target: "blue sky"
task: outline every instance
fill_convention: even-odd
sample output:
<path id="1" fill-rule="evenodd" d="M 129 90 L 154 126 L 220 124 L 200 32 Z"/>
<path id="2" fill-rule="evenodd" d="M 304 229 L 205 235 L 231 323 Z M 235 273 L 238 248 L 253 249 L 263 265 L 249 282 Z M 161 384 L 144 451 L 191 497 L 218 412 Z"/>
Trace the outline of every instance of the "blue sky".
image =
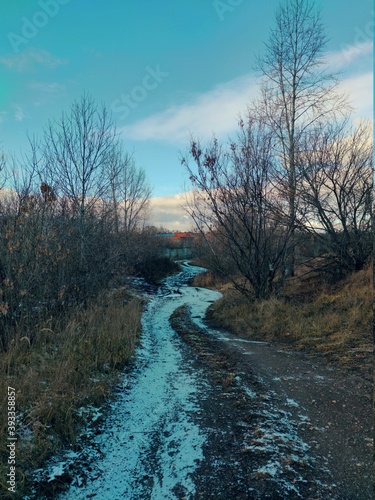
<path id="1" fill-rule="evenodd" d="M 225 138 L 235 130 L 237 116 L 256 94 L 255 56 L 262 52 L 279 0 L 133 0 L 17 0 L 17 2 L 2 2 L 0 9 L 0 63 L 1 81 L 0 104 L 0 144 L 4 150 L 18 153 L 27 147 L 26 133 L 39 134 L 49 118 L 56 118 L 86 91 L 112 111 L 126 148 L 134 153 L 137 165 L 145 169 L 153 189 L 156 205 L 166 203 L 163 221 L 182 229 L 184 222 L 180 216 L 173 218 L 172 209 L 179 201 L 177 194 L 183 191 L 185 175 L 179 161 L 179 151 L 185 151 L 191 133 L 208 140 L 214 131 L 217 136 Z M 358 117 L 372 117 L 372 64 L 373 6 L 371 0 L 327 0 L 322 5 L 322 15 L 329 38 L 328 54 L 332 67 L 340 70 L 343 89 L 350 93 Z"/>

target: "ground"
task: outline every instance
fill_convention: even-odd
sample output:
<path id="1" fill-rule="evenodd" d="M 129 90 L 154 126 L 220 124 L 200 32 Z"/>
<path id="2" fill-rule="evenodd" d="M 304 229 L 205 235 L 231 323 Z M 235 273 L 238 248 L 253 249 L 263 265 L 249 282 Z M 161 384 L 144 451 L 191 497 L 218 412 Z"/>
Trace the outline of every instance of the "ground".
<path id="1" fill-rule="evenodd" d="M 190 279 L 203 270 L 185 264 L 181 273 L 168 278 L 158 292 L 150 291 L 148 305 L 143 316 L 143 336 L 134 364 L 126 372 L 113 402 L 101 411 L 101 426 L 87 438 L 83 436 L 68 460 L 69 453 L 40 474 L 44 497 L 54 482 L 63 479 L 71 485 L 61 498 L 78 500 L 86 498 L 139 500 L 256 499 L 372 499 L 372 387 L 369 381 L 328 366 L 321 360 L 290 351 L 284 351 L 269 344 L 240 339 L 227 332 L 213 329 L 205 320 L 206 310 L 221 295 L 214 291 L 188 286 Z M 35 498 L 42 499 L 41 487 L 36 486 Z"/>
<path id="2" fill-rule="evenodd" d="M 282 351 L 267 344 L 252 342 L 237 338 L 229 333 L 197 328 L 190 318 L 187 308 L 182 308 L 172 316 L 172 324 L 197 354 L 202 364 L 207 366 L 217 397 L 209 397 L 210 411 L 206 411 L 207 425 L 214 430 L 206 446 L 206 459 L 196 475 L 196 480 L 201 486 L 201 498 L 287 498 L 318 498 L 361 499 L 372 498 L 372 443 L 371 384 L 363 379 L 322 364 L 322 360 L 315 360 L 300 353 Z"/>

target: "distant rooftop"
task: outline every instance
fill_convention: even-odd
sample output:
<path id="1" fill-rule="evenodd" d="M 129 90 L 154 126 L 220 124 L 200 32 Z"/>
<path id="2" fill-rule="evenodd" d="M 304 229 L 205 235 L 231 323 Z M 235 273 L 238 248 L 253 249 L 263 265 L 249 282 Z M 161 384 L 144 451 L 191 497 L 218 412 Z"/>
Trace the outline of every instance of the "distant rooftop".
<path id="1" fill-rule="evenodd" d="M 194 238 L 197 236 L 196 233 L 190 232 L 172 232 L 170 233 L 159 233 L 155 234 L 155 237 L 164 238 L 172 238 L 175 240 L 179 240 L 183 238 Z"/>

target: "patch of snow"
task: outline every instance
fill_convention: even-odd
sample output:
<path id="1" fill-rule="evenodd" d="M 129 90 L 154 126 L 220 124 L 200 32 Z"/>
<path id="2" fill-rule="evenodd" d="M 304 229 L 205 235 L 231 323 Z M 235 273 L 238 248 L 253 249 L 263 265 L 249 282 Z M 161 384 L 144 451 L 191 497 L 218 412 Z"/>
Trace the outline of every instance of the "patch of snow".
<path id="1" fill-rule="evenodd" d="M 186 286 L 189 279 L 203 270 L 183 263 L 183 272 L 166 279 L 158 294 L 150 300 L 142 317 L 142 341 L 138 350 L 134 375 L 131 381 L 111 406 L 111 413 L 107 418 L 104 432 L 95 439 L 95 446 L 100 449 L 102 456 L 96 463 L 96 477 L 90 477 L 86 487 L 72 486 L 67 493 L 61 495 L 61 499 L 83 499 L 99 491 L 101 500 L 116 498 L 136 499 L 147 498 L 154 500 L 176 500 L 182 490 L 187 498 L 194 494 L 194 486 L 191 476 L 203 458 L 203 446 L 207 438 L 199 426 L 194 422 L 193 415 L 199 411 L 199 402 L 204 396 L 207 385 L 201 372 L 191 369 L 191 363 L 184 353 L 182 342 L 169 325 L 169 318 L 177 307 L 188 304 L 193 315 L 203 319 L 207 306 L 222 295 L 217 292 Z"/>
<path id="2" fill-rule="evenodd" d="M 243 388 L 247 395 L 252 399 L 254 399 L 257 395 L 258 394 L 246 386 L 243 386 Z"/>
<path id="3" fill-rule="evenodd" d="M 278 472 L 280 468 L 280 464 L 278 463 L 272 462 L 268 462 L 266 465 L 261 467 L 257 469 L 257 473 L 259 474 L 263 474 L 268 475 L 274 477 Z"/>
<path id="4" fill-rule="evenodd" d="M 60 462 L 60 463 L 52 467 L 52 468 L 49 474 L 48 481 L 50 482 L 61 476 L 65 473 L 66 465 L 66 463 Z"/>
<path id="5" fill-rule="evenodd" d="M 236 376 L 235 379 L 236 381 L 244 392 L 252 399 L 254 399 L 257 395 L 257 393 L 255 392 L 246 385 L 242 383 L 242 380 L 240 376 Z"/>
<path id="6" fill-rule="evenodd" d="M 248 434 L 243 447 L 261 457 L 267 457 L 266 463 L 258 468 L 254 473 L 254 477 L 272 480 L 277 486 L 281 494 L 287 496 L 289 491 L 291 491 L 300 498 L 299 485 L 305 481 L 298 469 L 299 466 L 305 464 L 311 464 L 315 461 L 309 453 L 310 448 L 298 435 L 298 423 L 293 421 L 290 413 L 282 410 L 276 409 L 273 405 L 270 398 L 264 397 L 265 407 L 260 410 L 259 414 L 262 423 L 255 428 L 253 427 Z M 292 474 L 293 480 L 290 479 Z"/>
<path id="7" fill-rule="evenodd" d="M 299 404 L 294 400 L 290 398 L 287 398 L 287 404 L 288 406 L 299 407 Z"/>
<path id="8" fill-rule="evenodd" d="M 309 417 L 305 415 L 298 415 L 299 420 L 300 418 L 300 423 L 309 423 L 311 422 Z"/>

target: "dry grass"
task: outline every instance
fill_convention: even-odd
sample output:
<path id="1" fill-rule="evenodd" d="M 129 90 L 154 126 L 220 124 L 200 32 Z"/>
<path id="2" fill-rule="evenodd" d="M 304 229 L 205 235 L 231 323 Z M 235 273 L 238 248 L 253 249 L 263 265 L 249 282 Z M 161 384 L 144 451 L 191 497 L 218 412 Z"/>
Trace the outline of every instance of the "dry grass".
<path id="1" fill-rule="evenodd" d="M 265 340 L 292 346 L 297 349 L 318 352 L 325 355 L 328 359 L 343 366 L 352 367 L 370 366 L 372 355 L 372 298 L 372 267 L 353 274 L 335 286 L 322 283 L 318 278 L 312 281 L 296 280 L 288 284 L 282 297 L 250 303 L 230 286 L 220 288 L 225 296 L 211 308 L 210 317 L 217 325 L 228 329 L 240 335 L 259 340 Z"/>
<path id="2" fill-rule="evenodd" d="M 46 459 L 56 452 L 65 444 L 74 443 L 78 432 L 84 423 L 76 410 L 86 404 L 99 405 L 107 397 L 118 377 L 121 368 L 128 362 L 132 355 L 139 336 L 142 307 L 141 301 L 130 297 L 125 290 L 118 290 L 101 297 L 98 301 L 86 310 L 76 312 L 64 327 L 51 329 L 50 322 L 41 326 L 32 345 L 27 337 L 18 336 L 18 340 L 13 342 L 9 351 L 0 357 L 0 371 L 3 382 L 1 390 L 0 411 L 1 416 L 6 416 L 6 394 L 7 386 L 15 387 L 18 420 L 17 465 L 17 487 L 19 498 L 22 498 L 28 482 L 27 477 L 29 471 L 42 466 Z M 8 471 L 7 459 L 9 452 L 6 447 L 7 430 L 5 418 L 2 418 L 0 430 L 1 486 L 5 486 L 5 475 Z M 14 494 L 10 498 L 18 498 Z"/>
<path id="3" fill-rule="evenodd" d="M 229 286 L 226 280 L 218 275 L 211 271 L 207 271 L 198 275 L 193 279 L 192 286 L 194 286 L 212 289 L 220 289 L 224 286 L 225 288 Z"/>

